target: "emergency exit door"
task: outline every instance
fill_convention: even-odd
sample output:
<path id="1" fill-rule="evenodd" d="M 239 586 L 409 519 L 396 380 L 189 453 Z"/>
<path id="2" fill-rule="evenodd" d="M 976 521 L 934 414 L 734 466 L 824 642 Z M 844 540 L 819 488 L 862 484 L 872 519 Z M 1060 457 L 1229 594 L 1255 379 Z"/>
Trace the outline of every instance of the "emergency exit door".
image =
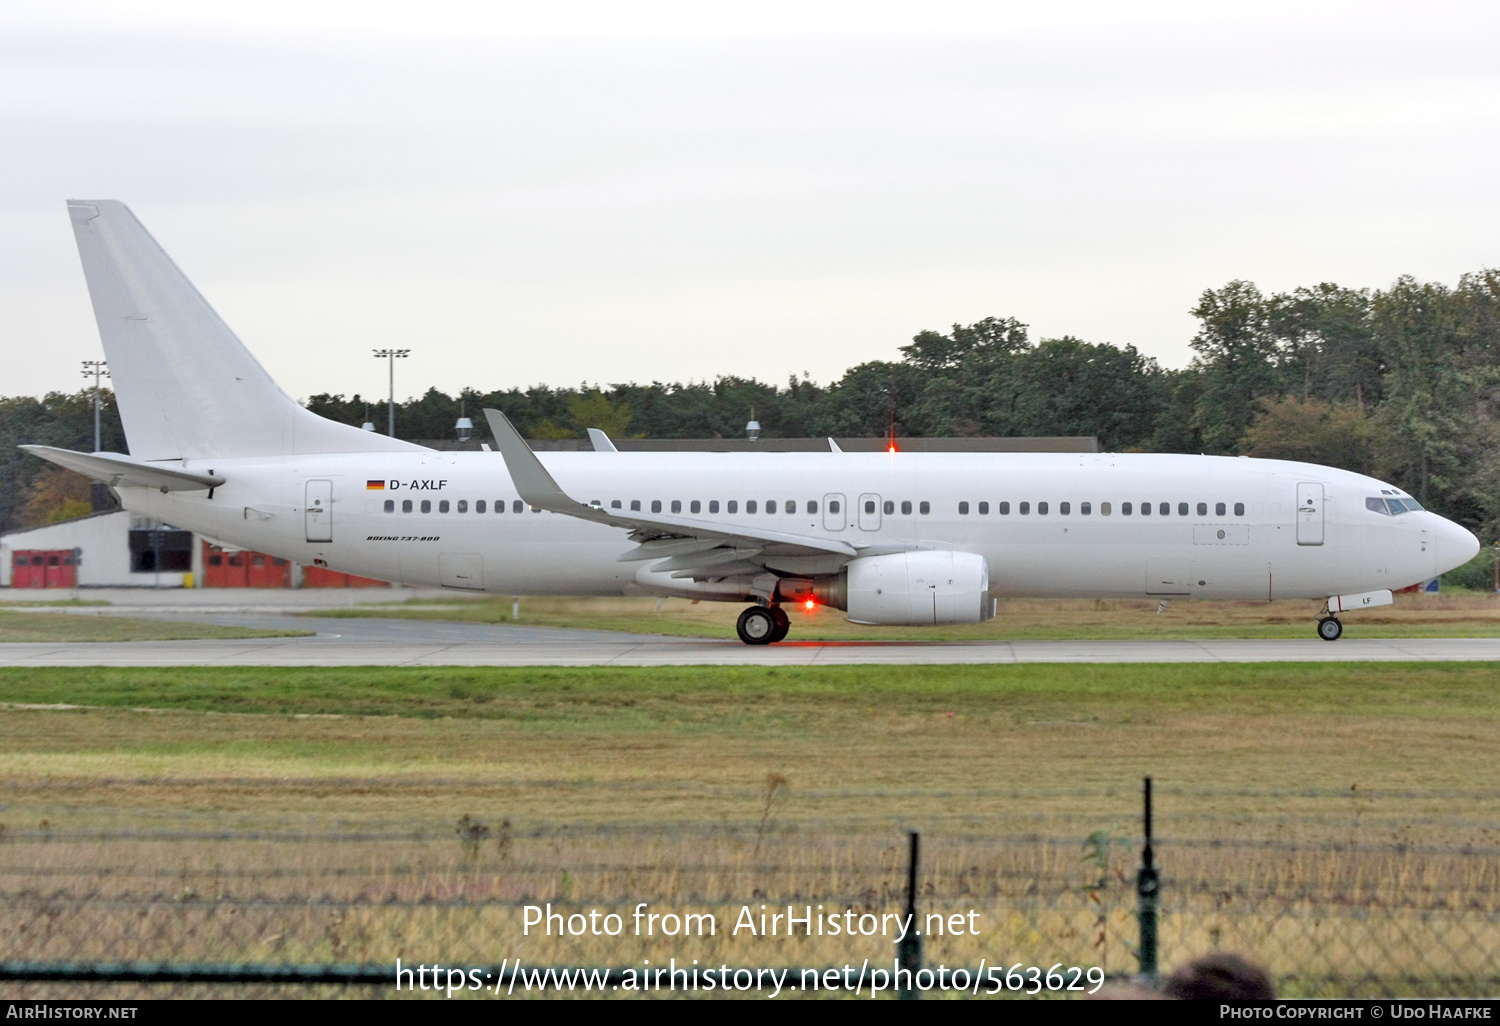
<path id="1" fill-rule="evenodd" d="M 309 480 L 306 484 L 305 511 L 306 541 L 311 542 L 332 542 L 332 482 L 328 480 Z"/>
<path id="2" fill-rule="evenodd" d="M 823 497 L 824 526 L 827 531 L 842 531 L 846 525 L 845 498 L 843 494 L 828 494 Z"/>
<path id="3" fill-rule="evenodd" d="M 1302 545 L 1323 545 L 1325 529 L 1324 489 L 1321 483 L 1304 482 L 1297 485 L 1297 522 L 1296 526 L 1297 544 Z"/>

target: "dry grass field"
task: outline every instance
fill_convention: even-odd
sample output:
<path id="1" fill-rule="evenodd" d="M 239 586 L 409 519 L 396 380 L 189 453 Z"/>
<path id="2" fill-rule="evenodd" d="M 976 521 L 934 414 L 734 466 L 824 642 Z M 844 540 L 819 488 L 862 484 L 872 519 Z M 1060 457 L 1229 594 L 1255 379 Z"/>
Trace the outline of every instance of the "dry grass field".
<path id="1" fill-rule="evenodd" d="M 231 639 L 284 636 L 305 636 L 316 632 L 294 632 L 98 615 L 72 615 L 60 609 L 55 611 L 31 611 L 0 608 L 0 642 L 98 642 Z"/>
<path id="2" fill-rule="evenodd" d="M 789 608 L 793 640 L 1006 640 L 1282 638 L 1310 638 L 1321 603 L 1308 601 L 1250 602 L 1174 601 L 1161 613 L 1155 600 L 1060 600 L 1002 599 L 997 616 L 982 624 L 939 627 L 862 627 L 848 623 L 840 610 Z M 732 635 L 742 605 L 669 599 L 658 612 L 652 598 L 581 599 L 523 598 L 520 622 L 533 625 L 721 638 Z M 1500 596 L 1479 592 L 1453 592 L 1439 596 L 1399 594 L 1394 606 L 1345 615 L 1346 637 L 1491 637 L 1500 635 Z M 512 603 L 508 597 L 489 600 L 430 601 L 311 611 L 309 617 L 401 618 L 496 623 L 511 623 Z"/>
<path id="3" fill-rule="evenodd" d="M 980 936 L 928 938 L 928 963 L 1078 964 L 1130 970 L 1140 776 L 1157 778 L 1165 965 L 1217 947 L 1243 951 L 1271 966 L 1289 993 L 1493 992 L 1500 942 L 1500 708 L 1496 667 L 1480 664 L 1255 665 L 581 669 L 0 670 L 0 900 L 7 909 L 0 958 L 404 962 L 569 964 L 839 965 L 892 959 L 889 939 L 729 934 L 742 905 L 893 912 L 900 906 L 906 829 L 924 832 L 923 912 L 979 912 Z M 658 911 L 715 913 L 720 929 L 713 937 L 524 937 L 524 904 L 626 915 L 642 900 Z"/>

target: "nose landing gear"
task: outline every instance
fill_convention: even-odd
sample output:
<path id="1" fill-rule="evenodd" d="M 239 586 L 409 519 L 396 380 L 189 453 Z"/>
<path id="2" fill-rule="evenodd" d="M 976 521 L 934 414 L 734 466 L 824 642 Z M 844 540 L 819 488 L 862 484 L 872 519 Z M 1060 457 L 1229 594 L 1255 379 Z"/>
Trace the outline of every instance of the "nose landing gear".
<path id="1" fill-rule="evenodd" d="M 741 642 L 752 645 L 762 645 L 780 641 L 786 637 L 790 627 L 789 616 L 778 606 L 752 606 L 741 612 L 736 629 Z"/>
<path id="2" fill-rule="evenodd" d="M 1343 628 L 1340 620 L 1335 616 L 1330 615 L 1317 621 L 1317 634 L 1324 641 L 1336 641 L 1341 637 Z"/>

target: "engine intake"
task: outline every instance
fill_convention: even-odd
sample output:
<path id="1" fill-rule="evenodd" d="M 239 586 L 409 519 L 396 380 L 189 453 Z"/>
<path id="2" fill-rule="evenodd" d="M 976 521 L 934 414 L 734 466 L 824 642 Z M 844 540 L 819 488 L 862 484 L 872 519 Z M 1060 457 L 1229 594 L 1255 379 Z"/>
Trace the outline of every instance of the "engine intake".
<path id="1" fill-rule="evenodd" d="M 960 624 L 982 622 L 992 617 L 994 606 L 989 594 L 988 562 L 977 554 L 947 550 L 921 550 L 858 558 L 849 563 L 839 577 L 850 622 L 875 625 Z"/>

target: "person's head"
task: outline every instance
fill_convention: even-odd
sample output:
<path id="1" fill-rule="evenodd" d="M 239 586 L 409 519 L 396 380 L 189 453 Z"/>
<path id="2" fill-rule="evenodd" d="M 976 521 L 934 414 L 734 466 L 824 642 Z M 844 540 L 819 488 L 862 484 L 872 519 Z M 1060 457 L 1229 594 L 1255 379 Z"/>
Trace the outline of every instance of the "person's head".
<path id="1" fill-rule="evenodd" d="M 1237 955 L 1229 953 L 1213 953 L 1195 959 L 1180 967 L 1165 981 L 1162 990 L 1168 997 L 1185 1000 L 1208 1000 L 1221 1001 L 1244 1000 L 1273 1000 L 1276 996 L 1270 976 L 1264 969 L 1249 962 Z"/>

